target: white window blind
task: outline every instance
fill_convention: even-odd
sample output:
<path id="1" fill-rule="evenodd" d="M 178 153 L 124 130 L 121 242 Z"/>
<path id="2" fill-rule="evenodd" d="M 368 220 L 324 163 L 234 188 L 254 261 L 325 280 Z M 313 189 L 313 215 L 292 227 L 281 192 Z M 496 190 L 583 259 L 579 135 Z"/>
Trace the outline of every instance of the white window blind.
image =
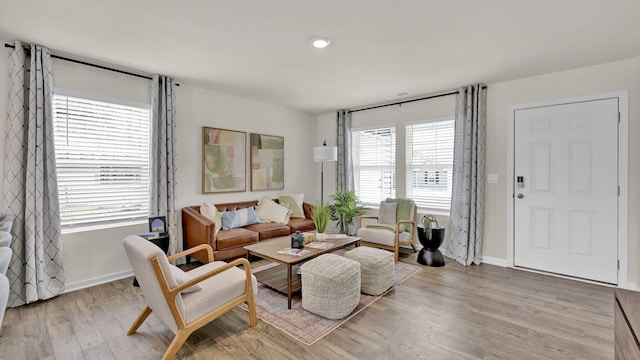
<path id="1" fill-rule="evenodd" d="M 355 189 L 360 201 L 365 204 L 378 206 L 380 202 L 388 197 L 395 197 L 395 162 L 396 146 L 395 141 L 396 137 L 395 126 L 375 129 L 359 130 L 352 131 L 352 150 L 354 169 L 354 181 Z"/>
<path id="2" fill-rule="evenodd" d="M 149 218 L 149 168 L 150 116 L 148 107 L 132 106 L 120 103 L 98 101 L 91 98 L 68 96 L 56 92 L 53 99 L 55 148 L 62 229 L 117 223 Z"/>
<path id="3" fill-rule="evenodd" d="M 443 120 L 410 124 L 406 126 L 406 161 L 407 197 L 413 199 L 419 207 L 428 209 L 449 210 L 451 197 L 454 133 L 454 120 Z"/>

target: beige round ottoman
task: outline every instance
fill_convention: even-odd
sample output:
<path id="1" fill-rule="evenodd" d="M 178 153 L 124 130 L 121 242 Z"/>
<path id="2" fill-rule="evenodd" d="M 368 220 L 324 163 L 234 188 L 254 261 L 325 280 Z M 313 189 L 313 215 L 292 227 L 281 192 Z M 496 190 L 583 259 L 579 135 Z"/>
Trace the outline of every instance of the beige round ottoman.
<path id="1" fill-rule="evenodd" d="M 379 295 L 383 293 L 393 285 L 394 279 L 394 253 L 380 249 L 364 246 L 360 246 L 346 252 L 343 257 L 359 262 L 361 266 L 361 289 L 362 293 L 373 295 Z"/>
<path id="2" fill-rule="evenodd" d="M 341 319 L 350 314 L 356 307 L 360 300 L 360 263 L 334 254 L 324 254 L 307 262 L 301 266 L 302 298 L 302 307 L 306 310 L 317 315 L 330 319 Z"/>

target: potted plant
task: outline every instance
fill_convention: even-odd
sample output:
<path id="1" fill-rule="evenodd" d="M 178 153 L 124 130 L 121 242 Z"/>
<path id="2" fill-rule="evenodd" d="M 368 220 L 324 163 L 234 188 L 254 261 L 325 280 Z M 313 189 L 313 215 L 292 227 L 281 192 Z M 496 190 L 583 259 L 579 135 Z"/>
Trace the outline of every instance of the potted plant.
<path id="1" fill-rule="evenodd" d="M 353 224 L 358 217 L 367 213 L 367 209 L 364 207 L 358 204 L 358 198 L 354 190 L 350 191 L 341 191 L 329 196 L 333 203 L 329 205 L 332 220 L 337 221 L 338 227 L 340 233 L 349 234 L 351 225 Z"/>
<path id="2" fill-rule="evenodd" d="M 324 235 L 328 222 L 331 217 L 331 213 L 329 207 L 325 205 L 319 205 L 312 208 L 312 219 L 315 225 L 316 229 L 316 240 L 320 241 L 324 241 Z"/>

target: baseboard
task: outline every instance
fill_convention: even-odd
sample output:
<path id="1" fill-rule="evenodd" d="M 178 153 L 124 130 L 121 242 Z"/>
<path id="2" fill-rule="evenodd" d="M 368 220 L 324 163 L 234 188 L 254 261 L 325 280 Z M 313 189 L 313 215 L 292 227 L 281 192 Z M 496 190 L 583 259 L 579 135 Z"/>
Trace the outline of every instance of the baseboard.
<path id="1" fill-rule="evenodd" d="M 483 254 L 482 259 L 482 263 L 503 267 L 508 267 L 508 261 L 505 259 L 498 258 L 485 256 Z"/>
<path id="2" fill-rule="evenodd" d="M 129 277 L 133 276 L 134 274 L 132 269 L 124 271 L 101 276 L 88 279 L 71 283 L 65 284 L 65 288 L 64 293 L 66 293 L 78 290 L 95 286 Z"/>

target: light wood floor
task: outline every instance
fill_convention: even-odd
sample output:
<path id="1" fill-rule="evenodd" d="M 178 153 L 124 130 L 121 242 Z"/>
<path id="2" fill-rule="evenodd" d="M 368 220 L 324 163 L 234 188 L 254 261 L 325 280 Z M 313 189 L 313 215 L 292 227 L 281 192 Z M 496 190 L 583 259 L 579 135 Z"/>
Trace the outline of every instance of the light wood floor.
<path id="1" fill-rule="evenodd" d="M 447 266 L 440 268 L 423 267 L 421 271 L 311 347 L 304 345 L 262 321 L 255 328 L 248 328 L 248 314 L 240 309 L 234 310 L 194 333 L 177 355 L 177 359 L 596 359 L 613 359 L 613 292 L 611 288 L 489 265 L 463 267 L 447 258 Z M 131 286 L 131 279 L 127 279 L 66 294 L 51 300 L 7 310 L 4 321 L 4 334 L 0 339 L 0 359 L 28 359 L 160 359 L 174 335 L 152 314 L 135 335 L 127 336 L 126 332 L 145 304 L 140 290 Z M 415 265 L 415 254 L 401 256 L 401 260 Z"/>

